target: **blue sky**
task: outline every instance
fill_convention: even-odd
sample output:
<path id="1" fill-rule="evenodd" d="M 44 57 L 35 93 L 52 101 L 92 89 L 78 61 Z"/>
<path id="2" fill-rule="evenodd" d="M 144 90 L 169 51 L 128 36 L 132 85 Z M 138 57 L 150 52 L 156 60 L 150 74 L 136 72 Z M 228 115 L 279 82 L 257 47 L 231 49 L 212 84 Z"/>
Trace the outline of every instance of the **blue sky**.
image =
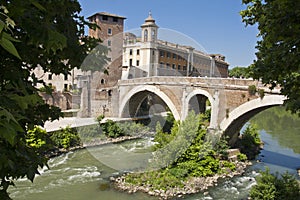
<path id="1" fill-rule="evenodd" d="M 82 7 L 82 15 L 86 17 L 98 12 L 107 12 L 120 15 L 126 17 L 124 30 L 138 29 L 144 21 L 150 10 L 157 24 L 160 28 L 164 28 L 174 30 L 191 38 L 198 42 L 204 48 L 207 53 L 221 53 L 226 57 L 226 61 L 230 63 L 230 68 L 237 66 L 247 66 L 251 64 L 255 58 L 257 35 L 258 32 L 257 27 L 246 27 L 238 13 L 245 8 L 239 0 L 154 0 L 79 0 Z"/>

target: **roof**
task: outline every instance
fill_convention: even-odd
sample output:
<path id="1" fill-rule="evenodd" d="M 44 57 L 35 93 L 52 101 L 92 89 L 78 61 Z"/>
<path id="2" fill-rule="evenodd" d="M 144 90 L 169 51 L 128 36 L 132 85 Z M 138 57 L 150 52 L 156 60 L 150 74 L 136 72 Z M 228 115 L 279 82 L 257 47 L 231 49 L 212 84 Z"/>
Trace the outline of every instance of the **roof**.
<path id="1" fill-rule="evenodd" d="M 115 14 L 110 13 L 106 12 L 99 12 L 97 13 L 96 13 L 86 18 L 88 18 L 88 19 L 96 15 L 107 16 L 115 17 L 123 19 L 126 19 L 126 17 L 117 15 Z"/>

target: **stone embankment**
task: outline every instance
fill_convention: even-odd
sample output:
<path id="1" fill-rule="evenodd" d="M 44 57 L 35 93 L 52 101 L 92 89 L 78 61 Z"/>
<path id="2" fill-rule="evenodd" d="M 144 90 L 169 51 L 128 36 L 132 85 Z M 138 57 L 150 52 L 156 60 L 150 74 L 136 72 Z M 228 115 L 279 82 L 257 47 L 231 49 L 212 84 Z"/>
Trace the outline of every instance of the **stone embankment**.
<path id="1" fill-rule="evenodd" d="M 181 197 L 188 194 L 192 194 L 197 193 L 201 191 L 205 192 L 209 187 L 216 186 L 218 183 L 218 179 L 227 177 L 231 178 L 234 176 L 243 175 L 244 171 L 247 166 L 251 165 L 251 162 L 247 161 L 248 162 L 240 162 L 236 161 L 236 170 L 231 172 L 231 171 L 225 174 L 217 174 L 213 176 L 207 177 L 194 177 L 184 182 L 184 187 L 180 188 L 179 187 L 173 188 L 166 190 L 154 190 L 149 186 L 136 186 L 125 182 L 125 176 L 128 174 L 124 174 L 123 176 L 115 178 L 116 177 L 111 177 L 111 181 L 113 182 L 117 189 L 130 193 L 134 193 L 140 191 L 148 194 L 152 196 L 156 196 L 162 199 L 170 199 L 176 197 Z"/>

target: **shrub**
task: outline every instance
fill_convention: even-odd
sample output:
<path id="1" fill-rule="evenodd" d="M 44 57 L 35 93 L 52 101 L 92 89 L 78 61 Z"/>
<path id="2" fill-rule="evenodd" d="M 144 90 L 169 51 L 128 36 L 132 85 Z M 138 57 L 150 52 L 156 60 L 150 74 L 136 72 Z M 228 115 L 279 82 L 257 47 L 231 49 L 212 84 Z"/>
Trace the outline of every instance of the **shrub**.
<path id="1" fill-rule="evenodd" d="M 105 116 L 102 114 L 103 115 L 99 115 L 96 119 L 96 121 L 100 124 L 102 120 L 103 120 Z"/>
<path id="2" fill-rule="evenodd" d="M 120 123 L 118 124 L 119 126 L 123 131 L 125 135 L 135 136 L 138 135 L 149 133 L 150 129 L 149 127 L 142 125 L 144 124 L 133 122 L 123 122 L 125 123 Z"/>
<path id="3" fill-rule="evenodd" d="M 238 161 L 244 162 L 248 159 L 246 155 L 242 153 L 239 153 L 237 156 Z"/>
<path id="4" fill-rule="evenodd" d="M 248 89 L 249 95 L 255 95 L 255 94 L 257 90 L 256 91 L 256 86 L 255 85 L 252 85 L 248 86 Z"/>
<path id="5" fill-rule="evenodd" d="M 261 172 L 261 175 L 256 177 L 257 184 L 252 187 L 250 191 L 250 195 L 251 199 L 258 200 L 279 200 L 283 199 L 288 200 L 293 200 L 300 199 L 300 186 L 296 179 L 291 175 L 286 172 L 286 173 L 281 175 L 281 178 L 278 177 L 278 174 L 274 175 L 270 173 L 269 169 L 267 168 L 265 172 Z"/>
<path id="6" fill-rule="evenodd" d="M 112 120 L 107 120 L 106 122 L 100 125 L 104 134 L 108 137 L 113 138 L 118 138 L 116 137 L 124 136 L 125 134 L 124 132 L 117 123 Z"/>
<path id="7" fill-rule="evenodd" d="M 53 147 L 52 141 L 51 140 L 47 132 L 43 129 L 37 126 L 35 126 L 34 129 L 28 131 L 26 137 L 26 141 L 27 145 L 39 151 L 40 152 L 44 152 Z"/>
<path id="8" fill-rule="evenodd" d="M 67 126 L 66 128 L 63 128 L 58 131 L 52 132 L 51 136 L 50 137 L 54 144 L 56 146 L 59 148 L 63 148 L 68 149 L 68 148 L 77 146 L 81 145 L 81 141 L 79 136 L 76 130 L 71 128 L 72 127 Z"/>
<path id="9" fill-rule="evenodd" d="M 265 95 L 264 90 L 263 89 L 259 89 L 258 92 L 261 99 L 263 99 Z"/>

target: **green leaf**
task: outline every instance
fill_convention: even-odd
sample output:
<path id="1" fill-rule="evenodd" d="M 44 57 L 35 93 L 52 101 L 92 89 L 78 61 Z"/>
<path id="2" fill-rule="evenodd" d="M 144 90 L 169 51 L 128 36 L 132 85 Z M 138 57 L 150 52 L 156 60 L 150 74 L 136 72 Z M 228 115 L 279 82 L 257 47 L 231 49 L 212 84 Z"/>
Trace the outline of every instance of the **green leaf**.
<path id="1" fill-rule="evenodd" d="M 46 11 L 46 9 L 38 2 L 34 0 L 31 0 L 31 3 L 37 8 L 42 11 Z"/>
<path id="2" fill-rule="evenodd" d="M 2 31 L 5 26 L 5 24 L 1 19 L 0 22 L 0 35 Z"/>
<path id="3" fill-rule="evenodd" d="M 2 37 L 0 40 L 0 45 L 7 51 L 18 58 L 21 59 L 21 58 L 12 42 L 11 41 L 7 39 Z"/>

